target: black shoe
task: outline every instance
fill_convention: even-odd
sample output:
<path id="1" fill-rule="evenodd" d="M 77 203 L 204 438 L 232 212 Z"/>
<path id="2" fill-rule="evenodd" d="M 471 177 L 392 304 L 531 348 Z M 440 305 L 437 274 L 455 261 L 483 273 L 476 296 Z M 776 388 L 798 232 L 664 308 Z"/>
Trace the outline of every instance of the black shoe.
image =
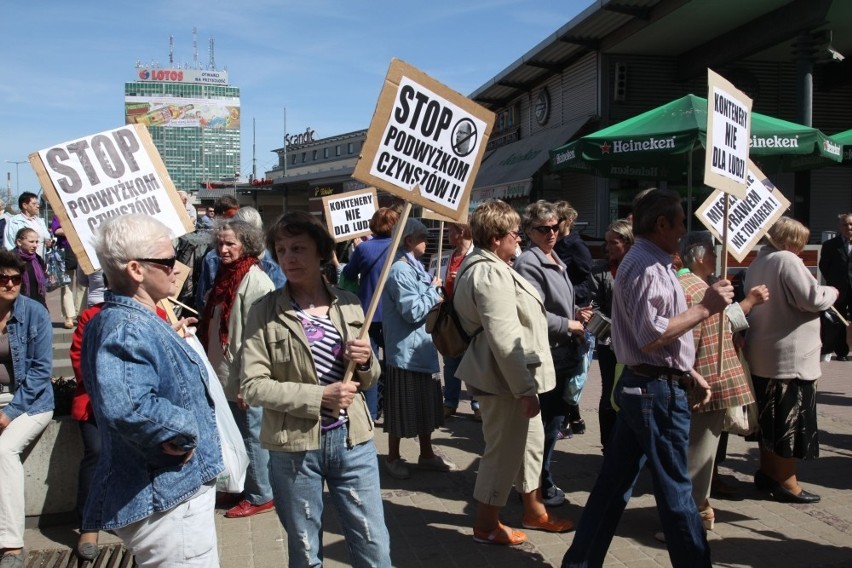
<path id="1" fill-rule="evenodd" d="M 572 434 L 582 435 L 586 432 L 586 427 L 585 423 L 583 419 L 579 419 L 571 422 L 570 425 L 570 429 Z"/>
<path id="2" fill-rule="evenodd" d="M 840 361 L 844 362 L 848 361 L 848 357 L 846 356 L 836 356 L 835 359 L 835 361 Z"/>
<path id="3" fill-rule="evenodd" d="M 813 494 L 802 489 L 798 495 L 791 492 L 778 483 L 771 489 L 771 496 L 777 501 L 784 503 L 804 503 L 802 504 L 818 503 L 821 499 L 820 495 Z"/>
<path id="4" fill-rule="evenodd" d="M 754 483 L 756 488 L 761 491 L 771 491 L 771 490 L 776 482 L 766 474 L 759 469 L 754 476 Z"/>

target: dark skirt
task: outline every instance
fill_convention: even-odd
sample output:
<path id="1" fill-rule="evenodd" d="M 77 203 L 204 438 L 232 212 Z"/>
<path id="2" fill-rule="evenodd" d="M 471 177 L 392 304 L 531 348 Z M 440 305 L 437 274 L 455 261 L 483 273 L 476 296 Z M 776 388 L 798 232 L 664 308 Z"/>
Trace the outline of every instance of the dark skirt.
<path id="1" fill-rule="evenodd" d="M 816 407 L 816 381 L 808 381 L 797 379 L 769 379 L 764 377 L 752 376 L 759 414 L 759 431 L 757 435 L 761 448 L 784 458 L 813 459 L 819 457 L 819 446 Z"/>
<path id="2" fill-rule="evenodd" d="M 385 380 L 383 396 L 384 420 L 384 432 L 400 438 L 410 438 L 425 434 L 429 434 L 444 423 L 443 402 L 440 375 L 410 371 L 387 365 L 385 372 Z"/>

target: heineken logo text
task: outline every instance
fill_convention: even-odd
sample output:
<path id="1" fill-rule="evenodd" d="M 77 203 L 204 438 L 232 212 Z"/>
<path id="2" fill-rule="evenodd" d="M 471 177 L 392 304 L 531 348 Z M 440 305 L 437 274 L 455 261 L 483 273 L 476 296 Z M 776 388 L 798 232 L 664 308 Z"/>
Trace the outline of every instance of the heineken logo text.
<path id="1" fill-rule="evenodd" d="M 650 151 L 675 149 L 675 136 L 661 139 L 651 138 L 644 140 L 615 140 L 612 144 L 612 149 L 613 153 L 620 153 L 642 151 Z"/>
<path id="2" fill-rule="evenodd" d="M 750 147 L 755 148 L 798 148 L 799 144 L 798 137 L 787 138 L 776 135 L 769 137 L 760 137 L 754 134 L 751 138 L 751 142 Z"/>

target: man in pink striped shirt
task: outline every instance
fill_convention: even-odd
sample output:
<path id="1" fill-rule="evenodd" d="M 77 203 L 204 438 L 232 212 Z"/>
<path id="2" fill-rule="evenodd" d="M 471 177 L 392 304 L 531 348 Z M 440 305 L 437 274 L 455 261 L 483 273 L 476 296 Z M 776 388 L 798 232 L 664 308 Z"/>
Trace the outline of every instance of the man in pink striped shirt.
<path id="1" fill-rule="evenodd" d="M 562 567 L 597 567 L 603 564 L 608 548 L 641 469 L 647 463 L 652 473 L 655 497 L 673 567 L 711 567 L 710 552 L 700 517 L 691 493 L 691 481 L 686 470 L 691 408 L 709 402 L 710 390 L 703 378 L 693 370 L 695 350 L 691 329 L 732 302 L 733 290 L 729 281 L 721 280 L 708 289 L 701 303 L 689 308 L 672 266 L 671 254 L 677 252 L 679 240 L 685 232 L 685 216 L 677 193 L 665 190 L 652 190 L 637 198 L 634 204 L 633 227 L 637 240 L 619 266 L 615 282 L 612 313 L 612 343 L 617 359 L 626 366 L 615 389 L 615 398 L 620 408 L 614 432 L 605 454 L 603 466 L 587 503 L 572 545 L 563 559 Z"/>

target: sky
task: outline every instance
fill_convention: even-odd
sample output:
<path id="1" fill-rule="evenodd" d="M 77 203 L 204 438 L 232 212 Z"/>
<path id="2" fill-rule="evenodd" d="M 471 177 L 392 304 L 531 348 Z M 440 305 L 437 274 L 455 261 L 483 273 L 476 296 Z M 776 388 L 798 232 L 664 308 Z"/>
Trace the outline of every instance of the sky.
<path id="1" fill-rule="evenodd" d="M 591 0 L 532 1 L 528 0 L 431 0 L 423 3 L 404 0 L 245 0 L 239 2 L 216 0 L 184 0 L 133 2 L 94 0 L 80 2 L 12 0 L 4 3 L 0 20 L 0 195 L 5 196 L 9 172 L 12 192 L 39 191 L 38 179 L 27 161 L 29 153 L 124 125 L 124 83 L 134 81 L 137 62 L 169 68 L 169 36 L 174 38 L 174 64 L 193 64 L 193 28 L 197 29 L 198 63 L 209 62 L 209 39 L 214 38 L 216 68 L 227 70 L 230 82 L 241 89 L 242 144 L 241 173 L 246 177 L 252 170 L 252 118 L 255 122 L 255 149 L 258 178 L 278 164 L 274 149 L 283 147 L 285 112 L 287 133 L 297 134 L 311 128 L 318 139 L 368 128 L 392 57 L 402 59 L 464 95 L 472 93 L 595 2 Z"/>

